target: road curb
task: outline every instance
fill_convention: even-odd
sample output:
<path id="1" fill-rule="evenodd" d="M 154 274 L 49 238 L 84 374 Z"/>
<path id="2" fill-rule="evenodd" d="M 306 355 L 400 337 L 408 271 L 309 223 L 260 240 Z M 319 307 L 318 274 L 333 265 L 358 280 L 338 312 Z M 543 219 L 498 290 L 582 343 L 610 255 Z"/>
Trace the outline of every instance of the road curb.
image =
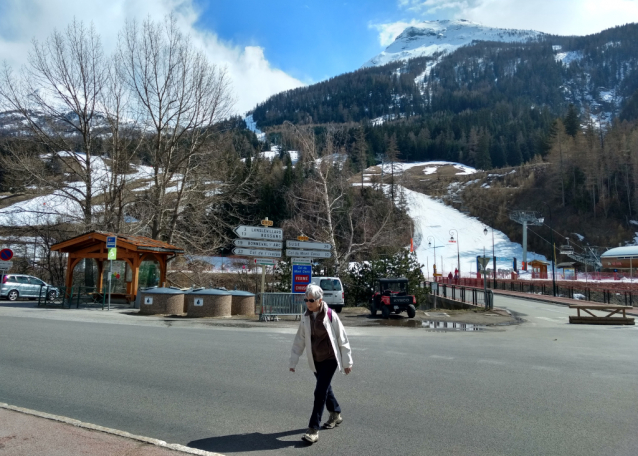
<path id="1" fill-rule="evenodd" d="M 64 416 L 50 414 L 8 404 L 0 402 L 0 408 L 13 411 L 20 413 L 63 423 L 86 429 L 105 433 L 165 448 L 186 454 L 205 456 L 224 456 L 223 454 L 197 449 L 178 444 L 173 444 L 157 439 L 133 434 L 119 430 L 84 422 Z"/>

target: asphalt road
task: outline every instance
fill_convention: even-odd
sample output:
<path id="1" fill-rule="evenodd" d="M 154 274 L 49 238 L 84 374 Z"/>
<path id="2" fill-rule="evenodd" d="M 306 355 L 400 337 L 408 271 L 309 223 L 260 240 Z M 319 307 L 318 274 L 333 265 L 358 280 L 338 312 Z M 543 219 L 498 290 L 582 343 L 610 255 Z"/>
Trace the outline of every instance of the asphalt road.
<path id="1" fill-rule="evenodd" d="M 184 326 L 128 316 L 125 325 L 118 321 L 100 322 L 101 314 L 94 311 L 81 321 L 66 321 L 64 311 L 35 311 L 22 315 L 0 305 L 0 401 L 203 449 L 228 454 L 417 455 L 635 455 L 638 451 L 638 341 L 637 327 L 598 327 L 567 324 L 568 308 L 496 296 L 496 305 L 520 314 L 527 321 L 522 325 L 477 332 L 431 332 L 421 329 L 382 327 L 350 329 L 355 365 L 351 376 L 338 375 L 332 384 L 343 409 L 344 423 L 335 430 L 320 432 L 319 443 L 309 448 L 300 441 L 312 407 L 313 377 L 303 357 L 296 374 L 288 373 L 288 359 L 294 328 L 227 328 L 198 325 Z"/>

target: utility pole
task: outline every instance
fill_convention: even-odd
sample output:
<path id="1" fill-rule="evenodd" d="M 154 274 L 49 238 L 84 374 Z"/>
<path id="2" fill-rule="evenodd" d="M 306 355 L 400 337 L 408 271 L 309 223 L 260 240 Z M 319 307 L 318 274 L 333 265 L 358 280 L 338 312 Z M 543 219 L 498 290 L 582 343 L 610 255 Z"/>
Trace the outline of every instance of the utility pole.
<path id="1" fill-rule="evenodd" d="M 436 244 L 436 239 L 432 236 L 428 236 L 428 246 L 432 248 L 432 243 L 434 243 L 434 245 L 433 250 L 434 248 L 433 257 L 433 272 L 436 267 L 435 262 L 436 264 L 436 248 L 441 248 L 442 246 L 437 247 Z M 436 281 L 436 277 L 434 277 L 435 282 Z"/>
<path id="2" fill-rule="evenodd" d="M 555 268 L 555 247 L 553 235 L 553 228 L 551 210 L 550 206 L 546 203 L 543 204 L 547 207 L 549 213 L 550 229 L 552 249 L 552 269 L 553 291 L 553 296 L 556 296 L 556 291 Z"/>
<path id="3" fill-rule="evenodd" d="M 522 244 L 523 250 L 523 260 L 522 258 L 523 266 L 523 270 L 527 270 L 527 225 L 538 226 L 543 226 L 544 219 L 535 212 L 525 211 L 512 211 L 509 216 L 511 220 L 523 225 L 523 240 Z"/>

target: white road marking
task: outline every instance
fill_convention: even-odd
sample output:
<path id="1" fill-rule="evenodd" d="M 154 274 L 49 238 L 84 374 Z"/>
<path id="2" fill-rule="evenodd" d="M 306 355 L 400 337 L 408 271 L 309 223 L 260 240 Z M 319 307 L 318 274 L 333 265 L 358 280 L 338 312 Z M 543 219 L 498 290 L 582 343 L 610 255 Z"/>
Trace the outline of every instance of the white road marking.
<path id="1" fill-rule="evenodd" d="M 439 359 L 452 360 L 455 358 L 451 357 L 436 355 L 431 355 L 430 358 Z"/>

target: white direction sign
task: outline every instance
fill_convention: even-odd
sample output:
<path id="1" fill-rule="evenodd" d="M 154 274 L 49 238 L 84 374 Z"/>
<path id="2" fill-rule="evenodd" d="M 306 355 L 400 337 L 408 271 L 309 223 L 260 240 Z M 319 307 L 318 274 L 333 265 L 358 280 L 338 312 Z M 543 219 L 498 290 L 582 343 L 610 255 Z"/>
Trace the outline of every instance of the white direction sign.
<path id="1" fill-rule="evenodd" d="M 275 264 L 275 260 L 266 258 L 255 258 L 254 260 L 255 264 L 259 265 L 268 266 L 274 266 Z"/>
<path id="2" fill-rule="evenodd" d="M 308 265 L 312 263 L 311 258 L 292 258 L 291 260 L 292 264 L 306 264 Z"/>
<path id="3" fill-rule="evenodd" d="M 314 242 L 306 242 L 290 240 L 286 240 L 286 248 L 300 249 L 317 250 L 325 250 L 329 251 L 332 249 L 332 245 L 328 243 Z"/>
<path id="4" fill-rule="evenodd" d="M 272 258 L 281 258 L 281 251 L 256 249 L 244 248 L 234 248 L 232 252 L 236 255 L 245 256 L 260 256 Z"/>
<path id="5" fill-rule="evenodd" d="M 320 258 L 324 259 L 333 257 L 330 251 L 322 251 L 302 250 L 286 249 L 286 256 L 293 257 L 316 258 Z"/>
<path id="6" fill-rule="evenodd" d="M 0 270 L 9 270 L 13 266 L 13 262 L 11 261 L 0 261 Z"/>
<path id="7" fill-rule="evenodd" d="M 244 239 L 234 239 L 234 245 L 238 247 L 261 248 L 282 250 L 283 246 L 283 242 L 271 241 L 267 241 Z"/>
<path id="8" fill-rule="evenodd" d="M 246 226 L 242 225 L 235 228 L 234 232 L 241 238 L 268 240 L 283 241 L 283 230 L 280 228 L 270 228 L 259 226 Z"/>

